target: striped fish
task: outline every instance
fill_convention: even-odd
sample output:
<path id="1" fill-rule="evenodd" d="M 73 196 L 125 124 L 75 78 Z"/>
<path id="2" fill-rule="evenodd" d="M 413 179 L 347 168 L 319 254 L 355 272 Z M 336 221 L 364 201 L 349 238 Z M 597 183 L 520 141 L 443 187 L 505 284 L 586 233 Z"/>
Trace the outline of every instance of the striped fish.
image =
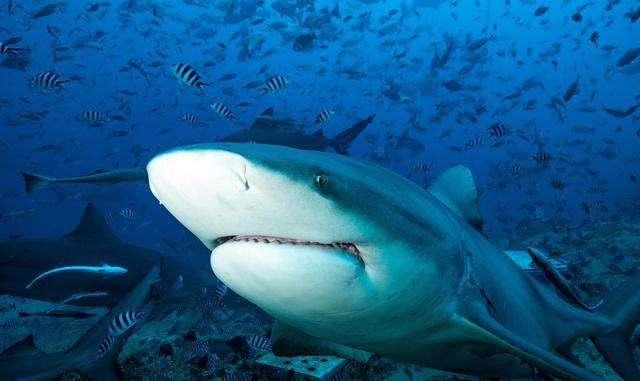
<path id="1" fill-rule="evenodd" d="M 224 283 L 220 282 L 219 282 L 215 290 L 214 289 L 213 297 L 217 300 L 222 300 L 224 296 L 225 296 L 228 289 L 228 288 Z"/>
<path id="2" fill-rule="evenodd" d="M 271 351 L 271 347 L 270 338 L 258 334 L 247 337 L 245 340 L 251 351 L 258 352 L 266 352 Z"/>
<path id="3" fill-rule="evenodd" d="M 465 149 L 472 149 L 480 147 L 484 145 L 484 139 L 481 138 L 483 137 L 477 136 L 476 136 L 465 143 Z"/>
<path id="4" fill-rule="evenodd" d="M 531 159 L 538 163 L 543 165 L 548 163 L 551 159 L 551 155 L 549 153 L 545 152 L 539 152 L 532 155 Z"/>
<path id="5" fill-rule="evenodd" d="M 0 43 L 0 54 L 6 55 L 12 57 L 18 57 L 22 55 L 26 50 L 27 49 L 20 48 L 16 48 L 9 45 L 11 44 L 5 43 Z"/>
<path id="6" fill-rule="evenodd" d="M 116 337 L 122 334 L 128 330 L 144 318 L 147 312 L 147 307 L 135 311 L 131 310 L 128 310 L 115 316 L 111 322 L 108 329 L 109 335 Z"/>
<path id="7" fill-rule="evenodd" d="M 327 109 L 323 109 L 325 110 L 322 110 L 315 116 L 314 121 L 317 124 L 321 124 L 325 123 L 330 119 L 332 118 L 335 113 L 335 111 Z"/>
<path id="8" fill-rule="evenodd" d="M 183 63 L 179 63 L 172 66 L 172 72 L 180 82 L 184 84 L 198 89 L 204 94 L 203 86 L 204 87 L 209 85 L 203 81 L 201 77 L 195 69 L 191 66 L 187 64 Z"/>
<path id="9" fill-rule="evenodd" d="M 64 84 L 70 81 L 68 80 L 64 80 L 56 74 L 50 71 L 45 71 L 35 75 L 30 82 L 30 86 L 32 89 L 43 90 L 48 90 L 65 89 Z"/>
<path id="10" fill-rule="evenodd" d="M 125 208 L 120 210 L 119 213 L 119 215 L 125 219 L 130 220 L 134 220 L 137 218 L 137 214 L 134 209 L 129 207 L 130 208 Z"/>
<path id="11" fill-rule="evenodd" d="M 267 80 L 260 89 L 261 95 L 268 93 L 274 93 L 279 91 L 285 88 L 289 83 L 288 79 L 281 75 L 274 75 Z"/>
<path id="12" fill-rule="evenodd" d="M 212 104 L 211 103 L 210 107 L 213 111 L 222 117 L 226 119 L 234 122 L 237 121 L 237 117 L 229 108 L 229 107 L 224 104 L 220 102 L 216 102 Z"/>
<path id="13" fill-rule="evenodd" d="M 186 113 L 181 116 L 180 120 L 187 124 L 201 127 L 205 124 L 200 120 L 199 116 L 195 115 L 191 113 Z"/>
<path id="14" fill-rule="evenodd" d="M 413 164 L 410 167 L 412 171 L 420 173 L 424 173 L 429 172 L 431 171 L 431 167 L 429 164 L 422 162 L 417 162 Z"/>
<path id="15" fill-rule="evenodd" d="M 207 340 L 203 341 L 197 340 L 192 343 L 192 345 L 187 360 L 189 361 L 195 358 L 200 357 L 207 355 L 208 355 L 209 351 L 209 344 Z"/>
<path id="16" fill-rule="evenodd" d="M 511 173 L 516 177 L 520 176 L 521 175 L 525 172 L 524 168 L 521 165 L 517 164 L 513 164 L 511 168 Z"/>
<path id="17" fill-rule="evenodd" d="M 488 129 L 488 136 L 497 139 L 505 136 L 509 134 L 510 130 L 509 126 L 504 123 L 499 122 L 492 124 Z"/>
<path id="18" fill-rule="evenodd" d="M 112 336 L 107 336 L 101 343 L 98 349 L 92 358 L 94 361 L 98 359 L 103 357 L 113 346 L 115 342 L 116 338 Z"/>
<path id="19" fill-rule="evenodd" d="M 110 121 L 110 118 L 105 114 L 97 111 L 91 110 L 87 110 L 82 113 L 81 116 L 82 119 L 91 125 L 101 125 L 105 123 Z"/>

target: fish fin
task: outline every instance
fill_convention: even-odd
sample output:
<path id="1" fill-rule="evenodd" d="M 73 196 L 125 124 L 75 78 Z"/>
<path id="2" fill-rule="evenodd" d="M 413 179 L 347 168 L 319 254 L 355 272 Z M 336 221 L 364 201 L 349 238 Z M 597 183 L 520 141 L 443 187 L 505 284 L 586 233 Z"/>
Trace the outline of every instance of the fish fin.
<path id="1" fill-rule="evenodd" d="M 634 359 L 633 348 L 630 338 L 633 332 L 640 322 L 640 275 L 636 275 L 612 292 L 611 296 L 606 299 L 596 311 L 612 320 L 613 328 L 601 335 L 595 335 L 591 338 L 598 350 L 616 372 L 625 380 L 640 380 L 640 371 Z"/>
<path id="2" fill-rule="evenodd" d="M 274 107 L 270 107 L 266 109 L 260 114 L 260 116 L 264 116 L 273 117 L 274 115 Z"/>
<path id="3" fill-rule="evenodd" d="M 29 194 L 34 191 L 40 189 L 44 188 L 51 184 L 55 179 L 35 174 L 25 172 L 21 172 L 25 183 L 25 190 L 27 194 Z"/>
<path id="4" fill-rule="evenodd" d="M 481 231 L 483 222 L 478 206 L 478 192 L 471 171 L 465 166 L 459 165 L 449 169 L 437 178 L 429 188 L 428 191 L 455 213 L 462 217 L 471 225 Z"/>
<path id="5" fill-rule="evenodd" d="M 286 356 L 291 357 L 309 355 L 315 355 L 336 356 L 347 359 L 351 359 L 362 362 L 366 362 L 372 355 L 371 353 L 332 342 L 323 340 L 310 336 L 303 332 L 280 321 L 276 321 L 272 329 L 271 334 L 272 351 L 277 356 Z"/>
<path id="6" fill-rule="evenodd" d="M 347 154 L 347 150 L 351 144 L 364 129 L 374 120 L 375 114 L 373 114 L 368 117 L 356 123 L 350 127 L 333 137 L 330 142 L 330 146 L 339 154 Z"/>
<path id="7" fill-rule="evenodd" d="M 535 367 L 564 380 L 583 381 L 599 381 L 599 377 L 567 360 L 524 339 L 504 326 L 492 316 L 485 306 L 478 303 L 470 303 L 465 306 L 464 316 L 456 315 L 456 319 L 466 330 L 470 330 L 479 340 L 483 340 L 501 348 L 501 353 L 508 353 Z"/>
<path id="8" fill-rule="evenodd" d="M 57 87 L 62 88 L 60 89 L 66 90 L 66 88 L 65 84 L 71 81 L 69 80 L 59 80 L 57 84 Z"/>
<path id="9" fill-rule="evenodd" d="M 551 282 L 557 291 L 573 304 L 588 311 L 592 311 L 599 306 L 602 301 L 593 306 L 591 306 L 584 301 L 580 296 L 578 289 L 574 286 L 556 269 L 553 266 L 544 253 L 530 246 L 527 251 L 533 262 L 544 274 L 547 279 Z"/>
<path id="10" fill-rule="evenodd" d="M 104 218 L 96 206 L 92 203 L 88 203 L 85 208 L 79 223 L 73 231 L 65 236 L 66 238 L 77 239 L 91 239 L 100 240 L 101 242 L 105 242 L 109 241 L 116 242 L 120 241 L 115 235 L 109 227 Z"/>
<path id="11" fill-rule="evenodd" d="M 36 347 L 33 334 L 30 334 L 25 338 L 17 342 L 5 350 L 0 354 L 0 357 L 4 357 L 8 358 L 10 357 L 25 356 L 29 356 L 39 354 L 44 354 Z"/>

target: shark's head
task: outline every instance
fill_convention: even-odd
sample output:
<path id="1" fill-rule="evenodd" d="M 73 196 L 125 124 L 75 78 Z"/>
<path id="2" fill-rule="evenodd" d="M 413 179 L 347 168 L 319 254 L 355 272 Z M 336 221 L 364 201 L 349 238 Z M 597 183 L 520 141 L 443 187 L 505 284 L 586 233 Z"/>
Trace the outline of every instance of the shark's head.
<path id="1" fill-rule="evenodd" d="M 118 266 L 112 266 L 108 264 L 104 263 L 101 263 L 101 265 L 98 269 L 98 272 L 115 275 L 121 275 L 127 273 L 128 271 L 126 268 Z"/>
<path id="2" fill-rule="evenodd" d="M 278 318 L 315 336 L 333 337 L 339 334 L 352 343 L 376 340 L 376 330 L 387 326 L 386 335 L 412 323 L 404 319 L 413 319 L 426 309 L 436 314 L 439 309 L 446 309 L 443 295 L 456 291 L 446 289 L 455 272 L 441 257 L 456 255 L 457 244 L 443 224 L 424 217 L 430 213 L 434 219 L 447 218 L 431 201 L 426 192 L 399 176 L 380 167 L 344 156 L 268 145 L 227 143 L 190 146 L 172 150 L 155 157 L 147 166 L 151 192 L 178 220 L 212 250 L 211 265 L 216 275 L 233 290 Z"/>

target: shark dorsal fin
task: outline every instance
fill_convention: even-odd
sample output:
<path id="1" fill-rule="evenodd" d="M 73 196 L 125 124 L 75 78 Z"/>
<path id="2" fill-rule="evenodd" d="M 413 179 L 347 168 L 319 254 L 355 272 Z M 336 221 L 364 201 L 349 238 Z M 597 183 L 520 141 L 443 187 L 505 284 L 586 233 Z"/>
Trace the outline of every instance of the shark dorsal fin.
<path id="1" fill-rule="evenodd" d="M 119 241 L 107 224 L 104 218 L 96 206 L 92 203 L 88 203 L 81 217 L 80 221 L 74 230 L 66 236 L 67 238 L 78 239 L 92 239 L 99 240 L 103 242 L 108 241 Z"/>
<path id="2" fill-rule="evenodd" d="M 451 168 L 438 177 L 429 188 L 428 191 L 455 213 L 463 217 L 471 225 L 478 229 L 482 228 L 482 218 L 479 212 L 477 199 L 478 195 L 477 189 L 471 172 L 467 167 L 459 165 Z"/>
<path id="3" fill-rule="evenodd" d="M 260 114 L 260 116 L 267 117 L 273 117 L 274 115 L 274 107 L 270 107 L 266 109 Z"/>
<path id="4" fill-rule="evenodd" d="M 2 352 L 1 356 L 5 357 L 22 356 L 35 355 L 33 354 L 41 353 L 36 347 L 33 334 L 31 334 L 23 339 L 17 342 Z"/>

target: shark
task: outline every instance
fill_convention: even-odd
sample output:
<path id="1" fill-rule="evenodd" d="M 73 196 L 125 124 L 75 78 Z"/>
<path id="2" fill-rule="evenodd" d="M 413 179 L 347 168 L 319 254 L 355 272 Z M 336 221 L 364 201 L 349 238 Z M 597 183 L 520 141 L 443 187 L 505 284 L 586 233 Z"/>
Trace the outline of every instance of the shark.
<path id="1" fill-rule="evenodd" d="M 111 266 L 103 262 L 100 266 L 86 266 L 80 265 L 59 267 L 49 270 L 38 275 L 24 288 L 29 289 L 38 281 L 52 275 L 67 272 L 81 272 L 97 274 L 104 276 L 115 276 L 125 274 L 128 270 L 125 268 L 117 266 Z"/>
<path id="2" fill-rule="evenodd" d="M 161 266 L 156 264 L 127 295 L 82 336 L 67 351 L 47 354 L 37 348 L 33 335 L 29 336 L 10 347 L 0 354 L 0 380 L 17 380 L 46 381 L 56 379 L 64 373 L 69 372 L 76 372 L 84 375 L 92 380 L 116 380 L 123 379 L 117 363 L 118 354 L 130 335 L 143 324 L 135 324 L 132 328 L 113 338 L 108 351 L 102 356 L 96 356 L 105 338 L 109 336 L 109 328 L 114 320 L 127 311 L 135 310 L 151 304 L 156 296 L 157 285 L 162 281 L 161 274 Z"/>
<path id="3" fill-rule="evenodd" d="M 274 116 L 274 108 L 269 108 L 256 118 L 249 128 L 231 134 L 218 139 L 219 142 L 251 143 L 284 145 L 297 148 L 323 151 L 331 147 L 336 152 L 342 154 L 346 154 L 348 149 L 351 144 L 366 127 L 373 121 L 375 114 L 369 116 L 357 122 L 348 128 L 331 138 L 326 138 L 322 129 L 317 129 L 313 134 L 307 134 L 302 131 L 302 125 L 290 119 L 279 119 Z"/>
<path id="4" fill-rule="evenodd" d="M 570 347 L 578 338 L 589 338 L 613 369 L 625 380 L 640 380 L 640 373 L 634 359 L 629 337 L 640 320 L 640 279 L 634 277 L 592 310 L 565 297 L 554 284 L 564 284 L 561 273 L 548 271 L 556 282 L 544 285 L 525 272 L 481 234 L 482 218 L 477 204 L 478 192 L 470 169 L 460 165 L 447 170 L 426 190 L 401 176 L 372 163 L 331 153 L 260 144 L 214 143 L 175 148 L 155 156 L 147 165 L 150 190 L 163 206 L 211 251 L 210 264 L 216 276 L 240 295 L 276 318 L 271 337 L 275 355 L 323 354 L 364 360 L 373 354 L 446 371 L 484 377 L 535 377 L 537 372 L 569 380 L 600 380 L 573 356 Z"/>
<path id="5" fill-rule="evenodd" d="M 73 304 L 89 306 L 112 306 L 138 284 L 145 275 L 164 254 L 160 252 L 125 243 L 115 235 L 96 206 L 90 203 L 85 206 L 78 224 L 69 232 L 59 237 L 45 238 L 25 238 L 0 240 L 0 295 L 10 295 L 57 302 L 76 294 L 86 292 L 94 292 L 98 288 L 107 294 L 100 298 L 86 298 L 72 301 Z M 194 257 L 202 258 L 202 262 L 192 263 L 180 260 L 176 255 L 167 257 L 167 276 L 171 279 L 175 279 L 180 275 L 185 276 L 185 286 L 211 284 L 213 280 L 210 274 L 202 274 L 194 269 L 208 265 L 207 255 Z M 70 271 L 60 272 L 54 276 L 41 279 L 32 287 L 25 289 L 26 285 L 39 275 L 54 268 L 68 268 L 80 264 L 86 265 L 94 264 L 97 274 L 92 271 Z M 121 273 L 118 276 L 106 277 L 98 272 L 104 269 L 103 262 L 109 262 L 111 272 Z"/>

